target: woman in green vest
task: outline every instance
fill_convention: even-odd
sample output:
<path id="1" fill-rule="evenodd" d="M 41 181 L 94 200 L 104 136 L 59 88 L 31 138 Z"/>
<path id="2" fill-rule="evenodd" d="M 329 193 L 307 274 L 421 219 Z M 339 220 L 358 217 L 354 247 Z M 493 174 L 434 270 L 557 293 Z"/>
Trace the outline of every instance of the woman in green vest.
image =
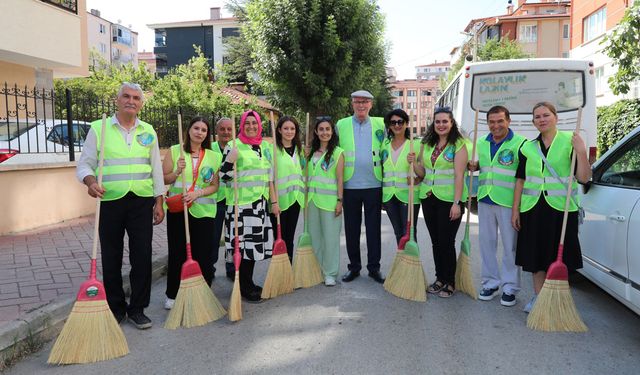
<path id="1" fill-rule="evenodd" d="M 189 124 L 186 130 L 187 136 L 182 145 L 178 144 L 172 146 L 163 161 L 164 183 L 170 186 L 168 192 L 169 196 L 179 195 L 183 192 L 181 176 L 184 172 L 188 191 L 182 200 L 189 205 L 188 211 L 192 258 L 198 262 L 207 283 L 211 285 L 213 277 L 212 256 L 214 248 L 217 244 L 212 230 L 216 213 L 216 194 L 219 184 L 218 173 L 221 162 L 221 154 L 212 152 L 210 138 L 211 132 L 209 124 L 205 118 L 195 117 Z M 181 268 L 186 259 L 186 239 L 183 212 L 167 212 L 168 264 L 165 309 L 172 309 L 179 287 Z"/>
<path id="2" fill-rule="evenodd" d="M 234 161 L 236 162 L 237 176 L 239 214 L 238 221 L 239 245 L 242 258 L 239 273 L 240 291 L 243 298 L 249 303 L 258 303 L 262 301 L 261 296 L 262 288 L 253 282 L 253 274 L 256 261 L 264 260 L 271 257 L 274 240 L 269 205 L 275 205 L 278 201 L 272 198 L 270 203 L 269 197 L 275 197 L 271 181 L 271 162 L 273 147 L 270 143 L 262 139 L 262 126 L 259 114 L 252 110 L 245 111 L 241 118 L 237 141 L 228 143 L 224 152 L 222 165 L 220 171 L 220 176 L 224 182 L 231 182 L 234 177 Z M 227 208 L 225 242 L 227 253 L 233 254 L 235 242 L 234 205 L 234 189 L 226 189 Z"/>
<path id="3" fill-rule="evenodd" d="M 387 139 L 382 143 L 381 157 L 383 173 L 383 184 L 382 199 L 385 209 L 393 228 L 397 243 L 399 243 L 401 237 L 405 235 L 407 228 L 409 193 L 409 181 L 408 181 L 410 165 L 407 161 L 407 156 L 410 151 L 410 135 L 408 127 L 409 117 L 406 112 L 401 109 L 395 109 L 385 115 L 384 120 L 387 130 Z M 417 195 L 414 200 L 414 222 L 416 224 L 420 206 Z M 416 140 L 414 144 L 414 150 L 420 150 L 420 141 Z"/>
<path id="4" fill-rule="evenodd" d="M 316 121 L 313 132 L 313 138 L 307 164 L 309 176 L 308 212 L 309 230 L 311 236 L 313 249 L 322 269 L 326 286 L 334 286 L 339 272 L 340 246 L 340 235 L 342 227 L 342 207 L 344 172 L 344 150 L 338 146 L 338 138 L 330 121 L 323 117 Z"/>
<path id="5" fill-rule="evenodd" d="M 540 102 L 533 107 L 533 124 L 540 133 L 536 139 L 524 143 L 520 150 L 512 210 L 512 225 L 518 232 L 516 255 L 516 263 L 525 271 L 532 273 L 535 295 L 524 309 L 527 313 L 531 310 L 546 278 L 546 272 L 552 262 L 556 260 L 561 231 L 572 154 L 576 151 L 577 163 L 574 173 L 578 182 L 585 183 L 591 178 L 591 169 L 588 161 L 585 143 L 577 133 L 557 131 L 557 110 L 550 102 Z M 579 218 L 578 209 L 577 184 L 574 179 L 572 189 L 574 194 L 570 201 L 568 218 L 564 243 L 563 261 L 571 272 L 582 267 L 582 259 L 578 235 L 578 226 Z"/>
<path id="6" fill-rule="evenodd" d="M 464 209 L 461 202 L 466 200 L 467 194 L 464 178 L 468 157 L 466 142 L 459 130 L 457 124 L 449 107 L 436 107 L 434 114 L 434 119 L 422 141 L 422 147 L 414 168 L 417 175 L 423 178 L 420 189 L 420 195 L 425 222 L 431 238 L 436 274 L 436 281 L 428 287 L 428 293 L 437 294 L 443 298 L 451 297 L 455 291 L 455 282 L 456 260 L 455 239 Z M 410 155 L 409 163 L 414 155 Z"/>
<path id="7" fill-rule="evenodd" d="M 276 157 L 278 170 L 276 175 L 278 188 L 277 199 L 272 206 L 272 211 L 274 215 L 280 214 L 281 231 L 283 239 L 286 245 L 289 258 L 292 262 L 293 250 L 293 241 L 301 207 L 304 207 L 304 185 L 302 173 L 304 162 L 304 157 L 300 139 L 300 128 L 297 120 L 289 116 L 282 116 L 276 126 L 275 140 L 277 147 Z M 271 220 L 276 222 L 275 217 Z"/>

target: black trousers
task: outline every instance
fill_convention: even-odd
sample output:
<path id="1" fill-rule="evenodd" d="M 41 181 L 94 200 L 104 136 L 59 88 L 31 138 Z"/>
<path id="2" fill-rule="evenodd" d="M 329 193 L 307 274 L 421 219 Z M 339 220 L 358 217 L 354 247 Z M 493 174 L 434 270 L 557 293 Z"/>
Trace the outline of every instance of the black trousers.
<path id="1" fill-rule="evenodd" d="M 168 262 L 166 296 L 175 300 L 180 284 L 181 268 L 186 259 L 186 239 L 183 213 L 173 213 L 167 212 Z M 192 257 L 199 265 L 203 276 L 208 285 L 212 284 L 213 274 L 212 249 L 219 247 L 219 239 L 215 242 L 212 229 L 214 222 L 214 218 L 196 218 L 189 214 L 189 226 Z"/>
<path id="2" fill-rule="evenodd" d="M 362 268 L 360 250 L 360 241 L 362 217 L 362 207 L 364 206 L 365 223 L 367 247 L 367 268 L 369 272 L 380 271 L 381 247 L 381 218 L 382 196 L 382 188 L 358 189 L 344 189 L 343 206 L 345 229 L 346 242 L 349 261 L 348 269 L 355 272 L 359 272 Z"/>
<path id="3" fill-rule="evenodd" d="M 296 202 L 287 209 L 285 211 L 281 211 L 280 216 L 281 230 L 282 234 L 282 238 L 286 245 L 288 256 L 291 263 L 293 255 L 294 239 L 295 233 L 300 212 L 301 206 Z M 275 215 L 272 215 L 271 219 L 274 226 L 275 232 L 277 236 L 276 220 Z"/>
<path id="4" fill-rule="evenodd" d="M 393 228 L 397 243 L 399 244 L 400 238 L 405 235 L 407 228 L 407 222 L 409 205 L 401 201 L 394 196 L 388 201 L 383 204 L 384 206 Z M 413 220 L 414 238 L 417 238 L 417 221 L 420 208 L 420 204 L 414 204 Z"/>
<path id="5" fill-rule="evenodd" d="M 431 238 L 433 255 L 436 273 L 436 279 L 455 286 L 456 257 L 455 242 L 455 237 L 460 225 L 464 208 L 461 204 L 461 217 L 451 222 L 449 216 L 451 207 L 453 203 L 440 200 L 433 194 L 422 200 L 422 205 L 425 222 Z"/>
<path id="6" fill-rule="evenodd" d="M 216 215 L 214 220 L 213 229 L 213 234 L 214 246 L 212 250 L 212 255 L 211 257 L 213 266 L 213 270 L 214 276 L 216 270 L 215 265 L 219 258 L 219 242 L 222 235 L 223 228 L 225 220 L 226 210 L 227 208 L 225 199 L 217 203 L 217 208 Z M 226 272 L 228 275 L 232 275 L 236 272 L 234 266 L 232 262 L 227 262 L 224 259 Z"/>
<path id="7" fill-rule="evenodd" d="M 155 197 L 139 197 L 132 193 L 128 193 L 125 197 L 117 200 L 101 202 L 99 232 L 101 247 L 101 256 L 105 289 L 109 306 L 112 311 L 117 314 L 142 312 L 149 305 L 151 286 L 151 277 L 152 271 L 151 260 L 152 256 L 153 212 Z M 125 294 L 122 283 L 122 266 L 125 230 L 129 238 L 129 258 L 131 269 L 129 277 L 131 286 L 131 294 L 128 306 L 125 299 Z"/>

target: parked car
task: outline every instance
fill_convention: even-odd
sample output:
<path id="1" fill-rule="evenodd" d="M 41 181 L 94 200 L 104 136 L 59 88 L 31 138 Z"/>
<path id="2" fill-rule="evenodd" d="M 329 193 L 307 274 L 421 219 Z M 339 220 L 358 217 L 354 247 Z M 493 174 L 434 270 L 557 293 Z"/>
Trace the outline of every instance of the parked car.
<path id="1" fill-rule="evenodd" d="M 584 224 L 580 226 L 579 235 L 582 250 L 584 267 L 580 272 L 585 276 L 635 312 L 640 315 L 640 125 L 609 150 L 594 164 L 592 181 L 584 186 L 581 202 L 586 214 Z"/>
<path id="2" fill-rule="evenodd" d="M 31 163 L 64 162 L 68 160 L 69 135 L 66 120 L 56 120 L 48 119 L 37 122 L 10 120 L 6 122 L 0 122 L 0 165 Z M 77 121 L 72 123 L 75 150 L 79 151 L 90 128 L 90 124 L 85 122 Z"/>

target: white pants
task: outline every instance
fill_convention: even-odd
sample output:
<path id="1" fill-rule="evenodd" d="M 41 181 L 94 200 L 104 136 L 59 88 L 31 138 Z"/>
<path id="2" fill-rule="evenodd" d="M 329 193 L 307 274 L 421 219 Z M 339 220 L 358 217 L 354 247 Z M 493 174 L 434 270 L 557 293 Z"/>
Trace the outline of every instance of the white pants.
<path id="1" fill-rule="evenodd" d="M 515 259 L 517 232 L 513 228 L 511 224 L 511 208 L 479 202 L 478 203 L 480 253 L 482 258 L 482 287 L 489 289 L 501 287 L 503 292 L 512 295 L 516 295 L 520 289 L 520 268 L 515 265 Z M 499 231 L 503 246 L 502 267 L 500 271 L 497 258 L 498 236 Z"/>

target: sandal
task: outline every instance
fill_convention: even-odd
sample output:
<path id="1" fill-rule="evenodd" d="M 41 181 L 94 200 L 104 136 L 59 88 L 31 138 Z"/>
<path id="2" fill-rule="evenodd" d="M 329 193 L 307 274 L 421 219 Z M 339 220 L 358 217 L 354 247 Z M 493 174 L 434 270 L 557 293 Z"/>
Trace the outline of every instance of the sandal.
<path id="1" fill-rule="evenodd" d="M 444 288 L 446 284 L 439 280 L 436 280 L 435 282 L 430 285 L 427 289 L 427 292 L 431 294 L 437 294 Z"/>
<path id="2" fill-rule="evenodd" d="M 453 286 L 450 285 L 452 284 L 445 284 L 441 290 L 439 291 L 438 296 L 442 298 L 450 298 L 455 292 L 455 290 Z"/>

